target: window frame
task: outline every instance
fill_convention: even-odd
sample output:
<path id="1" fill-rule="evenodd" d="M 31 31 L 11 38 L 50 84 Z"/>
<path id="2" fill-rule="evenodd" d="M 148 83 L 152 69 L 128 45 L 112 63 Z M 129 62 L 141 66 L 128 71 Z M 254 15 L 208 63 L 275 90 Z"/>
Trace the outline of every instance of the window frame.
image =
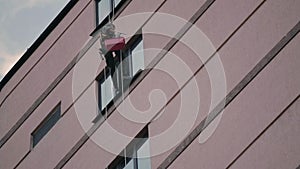
<path id="1" fill-rule="evenodd" d="M 100 12 L 99 7 L 99 3 L 104 0 L 96 0 L 96 26 L 97 26 L 103 22 L 105 22 L 103 21 L 107 22 L 111 16 L 112 10 L 112 6 L 113 6 L 111 2 L 113 1 L 111 0 L 107 0 L 109 1 L 109 5 L 110 7 L 108 15 L 101 19 L 101 22 L 99 16 L 99 10 Z"/>
<path id="2" fill-rule="evenodd" d="M 114 4 L 116 0 L 109 0 L 110 5 L 109 10 L 110 10 L 109 14 L 100 21 L 98 20 L 100 19 L 99 16 L 99 5 L 100 1 L 103 1 L 101 0 L 95 0 L 96 16 L 96 26 L 99 27 L 97 26 L 101 25 L 100 27 L 104 26 L 109 20 L 109 18 L 110 18 L 114 19 L 112 18 L 113 16 L 113 2 Z M 115 15 L 116 13 L 116 12 L 120 10 L 123 5 L 127 0 L 120 0 L 120 1 L 116 6 L 115 4 L 114 10 Z"/>
<path id="3" fill-rule="evenodd" d="M 34 130 L 31 134 L 30 145 L 30 149 L 32 149 L 43 139 L 56 124 L 60 119 L 62 114 L 61 113 L 61 102 L 59 102 L 42 121 Z M 40 132 L 45 127 L 46 127 L 47 123 L 50 122 L 51 119 L 54 120 L 54 121 L 48 129 L 46 128 L 47 130 L 36 142 L 35 140 L 36 135 L 37 137 L 38 132 Z M 57 116 L 58 114 L 58 118 L 54 118 Z"/>
<path id="4" fill-rule="evenodd" d="M 97 86 L 98 94 L 98 108 L 103 116 L 104 114 L 105 116 L 105 111 L 107 111 L 107 109 L 113 105 L 113 100 L 115 99 L 116 95 L 115 96 L 113 92 L 113 96 L 114 95 L 111 101 L 108 102 L 106 106 L 102 109 L 102 98 L 101 85 L 111 76 L 110 69 L 109 71 L 108 67 L 104 67 L 106 68 L 102 71 L 100 78 L 98 78 L 97 82 L 98 82 Z"/>
<path id="5" fill-rule="evenodd" d="M 129 69 L 130 75 L 128 75 L 132 78 L 134 78 L 135 75 L 138 74 L 138 70 L 134 75 L 133 72 L 133 62 L 132 53 L 134 49 L 136 49 L 137 46 L 141 44 L 143 45 L 143 53 L 144 51 L 144 46 L 143 42 L 144 44 L 143 37 L 140 35 L 136 35 L 136 38 L 135 36 L 128 45 L 128 47 L 124 51 L 122 56 L 126 55 L 124 56 L 126 57 L 122 58 L 122 61 L 128 57 L 130 57 L 129 59 L 130 69 L 129 67 L 130 71 Z M 145 66 L 144 64 L 144 68 L 145 70 Z M 145 58 L 144 59 L 145 61 Z"/>

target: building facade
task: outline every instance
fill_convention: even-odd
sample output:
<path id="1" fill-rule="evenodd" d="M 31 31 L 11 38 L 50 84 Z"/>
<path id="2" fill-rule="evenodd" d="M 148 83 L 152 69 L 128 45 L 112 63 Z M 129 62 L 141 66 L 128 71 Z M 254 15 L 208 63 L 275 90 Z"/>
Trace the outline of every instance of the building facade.
<path id="1" fill-rule="evenodd" d="M 0 169 L 63 168 L 67 169 L 82 168 L 94 169 L 99 168 L 117 169 L 180 168 L 278 168 L 297 169 L 300 164 L 300 99 L 300 66 L 300 34 L 300 0 L 185 0 L 71 0 L 2 80 L 0 86 Z M 109 22 L 116 26 L 116 36 L 124 37 L 126 43 L 122 50 L 103 52 L 103 29 Z M 108 53 L 112 58 L 115 67 L 108 66 Z"/>

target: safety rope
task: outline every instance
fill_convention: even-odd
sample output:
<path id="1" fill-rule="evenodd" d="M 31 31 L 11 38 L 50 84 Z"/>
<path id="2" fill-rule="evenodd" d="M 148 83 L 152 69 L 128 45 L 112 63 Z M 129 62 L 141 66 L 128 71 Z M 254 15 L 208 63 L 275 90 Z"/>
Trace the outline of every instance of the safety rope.
<path id="1" fill-rule="evenodd" d="M 110 1 L 112 2 L 112 16 L 109 15 L 109 22 L 112 23 L 113 23 L 115 12 L 114 13 L 115 9 L 115 0 Z"/>
<path id="2" fill-rule="evenodd" d="M 121 66 L 120 64 L 121 68 L 121 72 L 120 70 L 121 76 L 121 89 L 119 89 L 119 92 L 121 92 L 122 98 L 123 101 L 124 99 L 123 91 L 124 87 L 124 83 L 123 85 L 124 81 L 123 72 L 123 63 L 122 65 L 123 61 L 122 50 L 120 50 L 120 62 Z"/>
<path id="3" fill-rule="evenodd" d="M 107 78 L 106 72 L 106 68 L 104 68 L 104 80 L 103 82 L 104 84 Z M 107 114 L 106 105 L 104 109 L 105 109 L 105 119 L 107 119 Z M 107 93 L 106 92 L 106 86 L 104 92 L 104 97 L 106 98 Z M 105 105 L 101 105 L 105 103 L 103 103 L 103 98 L 101 98 L 101 100 L 102 104 L 100 105 L 103 106 Z M 100 89 L 101 91 L 101 87 L 100 85 Z M 105 87 L 105 84 L 104 85 Z"/>

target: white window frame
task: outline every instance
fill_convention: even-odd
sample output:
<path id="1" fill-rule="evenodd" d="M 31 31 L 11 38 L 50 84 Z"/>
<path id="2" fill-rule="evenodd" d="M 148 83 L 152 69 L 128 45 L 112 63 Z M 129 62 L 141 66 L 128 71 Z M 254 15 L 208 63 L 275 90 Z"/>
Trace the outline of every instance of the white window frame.
<path id="1" fill-rule="evenodd" d="M 114 10 L 120 5 L 122 1 L 125 1 L 123 0 L 96 0 L 96 21 L 97 25 L 101 24 L 110 14 L 111 16 L 111 14 L 113 10 L 113 3 L 114 5 Z M 101 16 L 100 15 L 101 8 L 100 4 L 107 4 L 108 2 L 108 8 L 107 10 L 105 6 L 104 9 L 106 10 L 103 14 L 105 15 Z"/>
<path id="2" fill-rule="evenodd" d="M 115 93 L 114 92 L 112 78 L 108 71 L 106 72 L 104 76 L 102 81 L 100 82 L 98 91 L 99 93 L 100 100 L 99 101 L 100 107 L 99 105 L 100 111 L 103 111 L 113 99 L 115 97 Z M 105 90 L 105 89 L 109 89 L 110 90 Z M 104 98 L 105 96 L 105 100 Z"/>

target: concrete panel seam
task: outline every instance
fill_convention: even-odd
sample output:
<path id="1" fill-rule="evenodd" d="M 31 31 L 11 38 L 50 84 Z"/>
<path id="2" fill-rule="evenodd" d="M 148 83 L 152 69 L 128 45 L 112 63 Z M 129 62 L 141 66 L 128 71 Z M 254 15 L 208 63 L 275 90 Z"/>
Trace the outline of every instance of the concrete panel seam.
<path id="1" fill-rule="evenodd" d="M 291 101 L 291 104 L 290 102 L 276 118 L 275 116 L 275 118 L 267 127 L 262 130 L 263 131 L 259 133 L 257 137 L 253 139 L 249 145 L 248 144 L 244 150 L 240 153 L 238 155 L 226 168 L 227 169 L 231 167 L 247 150 L 264 134 L 282 115 L 299 99 L 300 95 L 299 95 Z"/>

